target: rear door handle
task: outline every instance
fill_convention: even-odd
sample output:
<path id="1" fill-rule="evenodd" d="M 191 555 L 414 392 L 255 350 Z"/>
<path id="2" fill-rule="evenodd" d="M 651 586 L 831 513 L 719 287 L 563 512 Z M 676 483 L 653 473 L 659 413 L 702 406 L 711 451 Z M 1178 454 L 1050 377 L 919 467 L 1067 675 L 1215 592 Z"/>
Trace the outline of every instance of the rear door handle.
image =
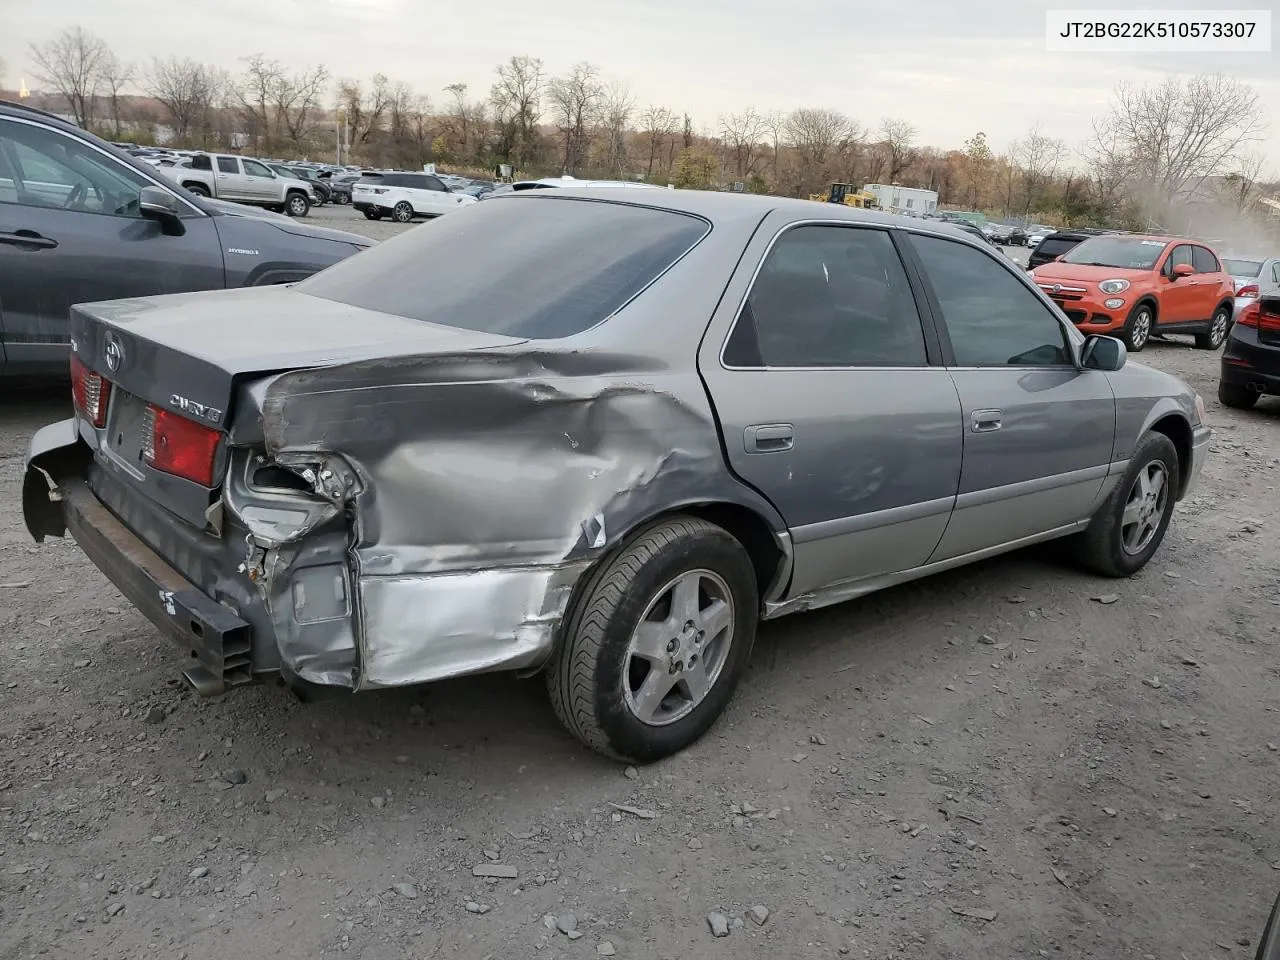
<path id="1" fill-rule="evenodd" d="M 34 231 L 24 229 L 13 232 L 0 232 L 0 242 L 17 246 L 41 249 L 57 248 L 57 241 L 43 236 Z"/>
<path id="2" fill-rule="evenodd" d="M 744 429 L 744 445 L 747 453 L 765 453 L 786 451 L 792 449 L 794 441 L 794 427 L 790 423 L 752 425 Z"/>
<path id="3" fill-rule="evenodd" d="M 1002 411 L 994 409 L 974 410 L 972 416 L 972 428 L 974 432 L 988 432 L 999 430 L 1002 425 Z"/>

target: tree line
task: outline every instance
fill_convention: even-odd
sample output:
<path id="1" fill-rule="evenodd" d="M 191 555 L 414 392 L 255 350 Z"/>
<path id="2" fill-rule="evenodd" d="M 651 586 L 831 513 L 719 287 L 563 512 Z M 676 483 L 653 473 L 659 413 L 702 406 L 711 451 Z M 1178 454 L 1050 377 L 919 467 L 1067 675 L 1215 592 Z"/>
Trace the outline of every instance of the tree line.
<path id="1" fill-rule="evenodd" d="M 343 137 L 344 161 L 418 169 L 425 161 L 475 173 L 508 163 L 521 175 L 633 177 L 690 188 L 723 188 L 741 183 L 747 191 L 796 196 L 824 193 L 832 181 L 898 183 L 937 190 L 942 204 L 1022 217 L 1053 217 L 1066 224 L 1130 225 L 1208 190 L 1244 211 L 1262 191 L 1263 156 L 1254 149 L 1264 129 L 1258 94 L 1248 84 L 1218 74 L 1117 87 L 1108 110 L 1075 148 L 1036 125 L 999 153 L 979 131 L 956 150 L 920 144 L 917 129 L 907 119 L 887 117 L 866 125 L 841 110 L 818 106 L 767 112 L 750 107 L 719 117 L 713 128 L 697 126 L 688 112 L 662 104 L 641 104 L 626 81 L 608 78 L 596 64 L 581 62 L 562 75 L 551 75 L 536 56 L 513 56 L 495 67 L 488 92 L 475 92 L 465 83 L 449 84 L 434 97 L 380 73 L 365 81 L 333 75 L 325 64 L 295 68 L 261 54 L 246 55 L 235 70 L 181 56 L 156 57 L 144 65 L 122 62 L 104 40 L 75 25 L 29 50 L 38 78 L 78 124 L 114 138 L 149 142 L 157 123 L 169 129 L 173 145 L 211 149 L 223 147 L 294 159 L 333 157 Z"/>

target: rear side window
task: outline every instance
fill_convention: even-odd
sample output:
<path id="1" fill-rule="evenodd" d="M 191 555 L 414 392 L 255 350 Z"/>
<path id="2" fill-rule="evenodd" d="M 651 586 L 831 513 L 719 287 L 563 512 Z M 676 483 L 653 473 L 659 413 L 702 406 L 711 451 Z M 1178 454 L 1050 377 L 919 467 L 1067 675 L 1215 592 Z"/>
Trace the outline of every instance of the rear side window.
<path id="1" fill-rule="evenodd" d="M 724 353 L 725 363 L 734 367 L 924 366 L 928 362 L 920 319 L 901 260 L 888 234 L 884 230 L 814 225 L 791 228 L 777 240 L 761 266 Z"/>
<path id="2" fill-rule="evenodd" d="M 189 165 L 191 169 L 200 170 L 212 170 L 212 162 L 210 157 L 206 155 L 200 155 L 189 158 Z"/>
<path id="3" fill-rule="evenodd" d="M 1214 254 L 1206 248 L 1197 246 L 1192 249 L 1194 270 L 1198 273 L 1217 273 L 1220 269 L 1219 262 Z"/>
<path id="4" fill-rule="evenodd" d="M 217 163 L 219 171 L 224 173 L 237 174 L 240 172 L 236 159 L 232 157 L 217 157 Z"/>
<path id="5" fill-rule="evenodd" d="M 390 174 L 382 177 L 378 182 L 380 186 L 388 187 L 401 188 L 414 186 L 409 177 L 404 175 Z"/>
<path id="6" fill-rule="evenodd" d="M 519 338 L 554 339 L 575 335 L 609 318 L 708 234 L 710 225 L 700 218 L 676 212 L 613 203 L 536 195 L 471 206 L 433 223 L 429 229 L 412 230 L 333 266 L 294 287 L 299 292 L 363 308 L 432 323 Z"/>

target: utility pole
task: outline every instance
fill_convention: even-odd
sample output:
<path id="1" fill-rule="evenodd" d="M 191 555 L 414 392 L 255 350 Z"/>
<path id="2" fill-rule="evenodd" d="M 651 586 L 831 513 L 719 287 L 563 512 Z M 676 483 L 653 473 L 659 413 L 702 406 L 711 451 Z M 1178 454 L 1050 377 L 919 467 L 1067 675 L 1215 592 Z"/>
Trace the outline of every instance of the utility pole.
<path id="1" fill-rule="evenodd" d="M 340 109 L 335 125 L 335 134 L 337 139 L 336 148 L 336 164 L 341 166 L 343 162 L 344 147 L 347 137 L 346 111 Z"/>

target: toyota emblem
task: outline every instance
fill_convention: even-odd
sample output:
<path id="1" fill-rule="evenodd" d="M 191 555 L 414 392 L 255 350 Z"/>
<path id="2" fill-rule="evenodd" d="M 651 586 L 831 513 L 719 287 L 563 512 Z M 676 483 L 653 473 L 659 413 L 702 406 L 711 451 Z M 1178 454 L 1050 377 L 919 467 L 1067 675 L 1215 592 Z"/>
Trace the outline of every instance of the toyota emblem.
<path id="1" fill-rule="evenodd" d="M 113 372 L 118 371 L 123 364 L 125 356 L 123 345 L 119 337 L 113 333 L 108 333 L 104 341 L 103 350 L 104 359 L 108 369 Z"/>
<path id="2" fill-rule="evenodd" d="M 1062 290 L 1062 285 L 1058 283 L 1055 283 L 1052 288 L 1052 292 L 1056 294 L 1060 293 Z"/>

